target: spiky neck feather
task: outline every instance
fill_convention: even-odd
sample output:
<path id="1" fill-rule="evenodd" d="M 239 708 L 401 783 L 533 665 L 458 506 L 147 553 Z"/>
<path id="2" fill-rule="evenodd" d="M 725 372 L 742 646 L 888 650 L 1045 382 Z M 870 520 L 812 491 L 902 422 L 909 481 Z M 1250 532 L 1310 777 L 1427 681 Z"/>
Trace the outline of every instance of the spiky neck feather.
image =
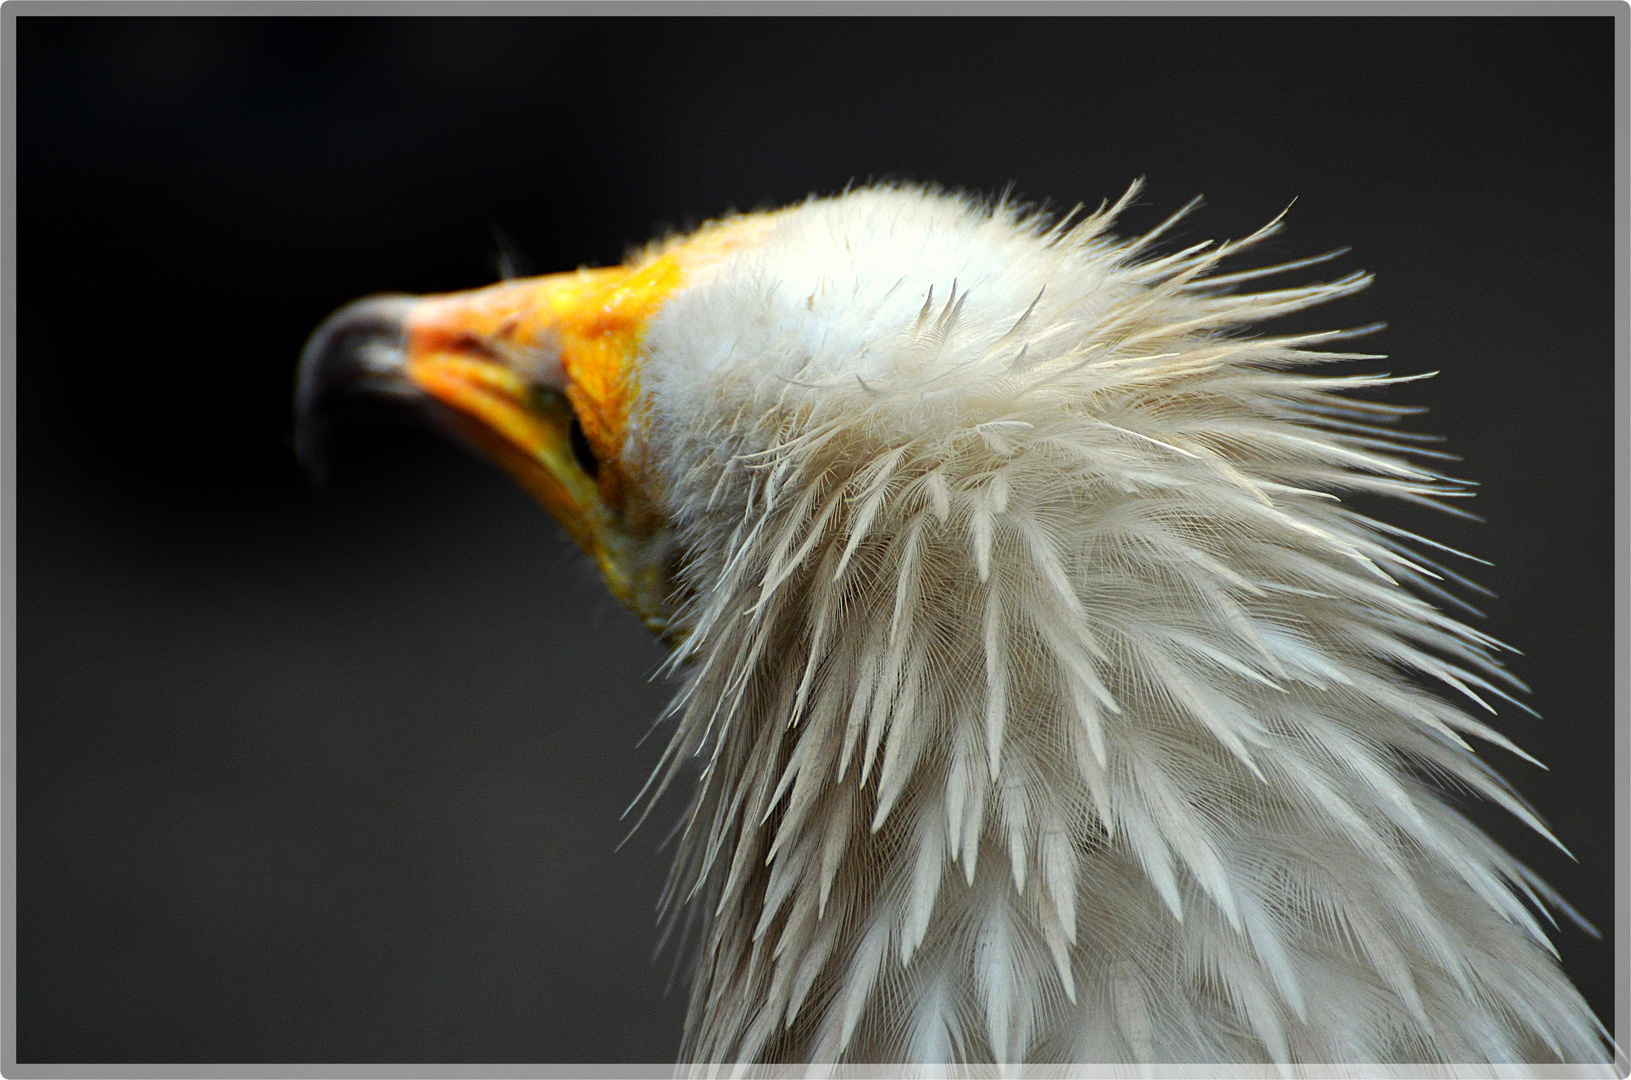
<path id="1" fill-rule="evenodd" d="M 1250 242 L 1153 256 L 1151 236 L 1115 241 L 1105 231 L 1122 203 L 1069 226 L 920 191 L 877 189 L 773 215 L 760 245 L 728 259 L 657 315 L 646 339 L 640 424 L 628 451 L 657 477 L 684 561 L 686 635 L 672 662 L 686 672 L 657 792 L 695 757 L 705 762 L 664 902 L 697 951 L 686 1052 L 692 1060 L 1453 1060 L 1601 1059 L 1595 1022 L 1548 956 L 1546 937 L 1523 904 L 1546 888 L 1415 777 L 1425 766 L 1539 822 L 1461 737 L 1510 743 L 1406 675 L 1424 673 L 1481 704 L 1516 684 L 1493 657 L 1500 645 L 1424 602 L 1448 572 L 1410 547 L 1428 542 L 1355 513 L 1331 496 L 1353 490 L 1437 504 L 1462 488 L 1414 461 L 1419 447 L 1387 426 L 1404 411 L 1347 394 L 1401 380 L 1323 374 L 1340 333 L 1249 338 L 1242 327 L 1361 289 L 1367 277 L 1244 295 L 1235 287 L 1267 271 L 1219 274 L 1219 261 Z"/>

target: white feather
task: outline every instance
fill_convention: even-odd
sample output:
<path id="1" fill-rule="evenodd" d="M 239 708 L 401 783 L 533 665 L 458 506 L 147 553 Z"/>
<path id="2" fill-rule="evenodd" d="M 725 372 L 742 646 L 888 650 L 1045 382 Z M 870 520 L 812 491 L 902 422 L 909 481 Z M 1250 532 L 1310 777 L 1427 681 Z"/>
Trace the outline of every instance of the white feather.
<path id="1" fill-rule="evenodd" d="M 1089 1054 L 1138 1060 L 1606 1060 L 1600 1028 L 1557 967 L 1527 901 L 1552 900 L 1545 888 L 1417 778 L 1419 770 L 1466 784 L 1549 836 L 1527 805 L 1471 753 L 1463 734 L 1518 751 L 1494 729 L 1412 681 L 1412 671 L 1487 709 L 1522 690 L 1495 658 L 1502 645 L 1430 605 L 1461 579 L 1409 546 L 1437 544 L 1356 513 L 1334 497 L 1355 490 L 1447 508 L 1466 486 L 1436 473 L 1417 439 L 1390 427 L 1409 411 L 1355 396 L 1410 379 L 1311 371 L 1358 355 L 1331 351 L 1344 332 L 1251 338 L 1250 325 L 1359 291 L 1367 275 L 1252 294 L 1239 285 L 1318 260 L 1224 273 L 1220 264 L 1280 229 L 1279 219 L 1239 243 L 1155 254 L 1157 235 L 1119 241 L 1106 231 L 1121 203 L 1068 224 L 922 189 L 879 187 L 709 227 L 698 242 L 710 251 L 646 326 L 624 464 L 665 522 L 661 550 L 685 552 L 675 582 L 675 732 L 652 788 L 660 794 L 694 755 L 705 761 L 665 903 L 704 905 L 685 1050 L 692 1060 L 1016 1060 Z"/>

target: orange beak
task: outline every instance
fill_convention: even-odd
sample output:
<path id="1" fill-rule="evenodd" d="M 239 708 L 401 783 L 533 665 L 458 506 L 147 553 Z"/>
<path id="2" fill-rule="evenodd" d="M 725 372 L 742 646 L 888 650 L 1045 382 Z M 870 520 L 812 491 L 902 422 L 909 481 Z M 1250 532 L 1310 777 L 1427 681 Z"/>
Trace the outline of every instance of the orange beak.
<path id="1" fill-rule="evenodd" d="M 313 334 L 302 357 L 296 399 L 298 449 L 309 466 L 319 467 L 327 421 L 334 405 L 361 398 L 400 401 L 504 470 L 547 509 L 582 548 L 597 560 L 614 592 L 652 620 L 626 551 L 654 526 L 625 467 L 624 451 L 637 384 L 637 356 L 645 325 L 681 279 L 680 265 L 666 255 L 634 265 L 510 281 L 474 291 L 427 297 L 383 296 L 360 300 L 336 312 Z"/>

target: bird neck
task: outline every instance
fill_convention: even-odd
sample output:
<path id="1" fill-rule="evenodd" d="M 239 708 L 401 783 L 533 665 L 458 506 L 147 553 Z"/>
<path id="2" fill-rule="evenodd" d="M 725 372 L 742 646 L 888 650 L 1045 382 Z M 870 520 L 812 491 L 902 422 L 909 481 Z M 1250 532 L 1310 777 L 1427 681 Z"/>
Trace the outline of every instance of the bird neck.
<path id="1" fill-rule="evenodd" d="M 1301 339 L 1234 342 L 1195 329 L 1359 288 L 1353 280 L 1258 297 L 1200 299 L 1172 289 L 1130 293 L 1100 320 L 1138 345 L 1025 366 L 1024 352 L 950 384 L 919 372 L 896 386 L 779 384 L 752 371 L 707 384 L 734 408 L 666 422 L 668 513 L 683 560 L 673 737 L 653 780 L 658 794 L 695 760 L 703 765 L 663 902 L 695 961 L 685 1055 L 692 1060 L 1498 1060 L 1599 1053 L 1589 1014 L 1544 953 L 1546 938 L 1517 895 L 1547 895 L 1537 879 L 1437 797 L 1419 776 L 1447 776 L 1541 826 L 1469 747 L 1462 735 L 1512 744 L 1400 672 L 1421 671 L 1464 693 L 1506 695 L 1496 643 L 1411 595 L 1447 571 L 1403 543 L 1413 537 L 1353 512 L 1321 492 L 1333 486 L 1433 501 L 1457 486 L 1406 461 L 1377 425 L 1399 411 L 1337 397 L 1335 381 L 1283 374 Z M 955 308 L 925 332 L 950 335 Z"/>

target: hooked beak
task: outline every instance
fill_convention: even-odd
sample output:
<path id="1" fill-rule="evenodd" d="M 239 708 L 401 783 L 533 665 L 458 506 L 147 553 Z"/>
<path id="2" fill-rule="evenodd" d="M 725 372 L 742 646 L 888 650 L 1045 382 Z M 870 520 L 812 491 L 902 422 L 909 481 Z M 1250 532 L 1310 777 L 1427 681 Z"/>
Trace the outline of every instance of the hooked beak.
<path id="1" fill-rule="evenodd" d="M 635 392 L 638 346 L 647 321 L 680 280 L 675 260 L 660 257 L 640 264 L 509 281 L 469 292 L 423 297 L 384 295 L 360 299 L 334 313 L 312 334 L 300 359 L 295 397 L 297 455 L 315 477 L 323 476 L 328 429 L 341 413 L 387 405 L 450 436 L 504 470 L 547 509 L 585 551 L 598 561 L 612 591 L 653 623 L 661 601 L 659 581 L 640 555 L 659 526 L 639 478 L 626 470 L 623 454 Z"/>
<path id="2" fill-rule="evenodd" d="M 599 555 L 594 519 L 604 510 L 591 464 L 597 459 L 573 448 L 574 416 L 558 351 L 548 339 L 520 342 L 495 331 L 482 316 L 496 299 L 514 316 L 527 309 L 532 289 L 507 284 L 491 290 L 424 298 L 394 295 L 365 298 L 340 309 L 314 332 L 301 357 L 296 390 L 296 450 L 305 466 L 320 478 L 323 474 L 328 429 L 337 413 L 383 403 L 396 406 L 502 468 L 545 507 L 587 552 Z"/>

